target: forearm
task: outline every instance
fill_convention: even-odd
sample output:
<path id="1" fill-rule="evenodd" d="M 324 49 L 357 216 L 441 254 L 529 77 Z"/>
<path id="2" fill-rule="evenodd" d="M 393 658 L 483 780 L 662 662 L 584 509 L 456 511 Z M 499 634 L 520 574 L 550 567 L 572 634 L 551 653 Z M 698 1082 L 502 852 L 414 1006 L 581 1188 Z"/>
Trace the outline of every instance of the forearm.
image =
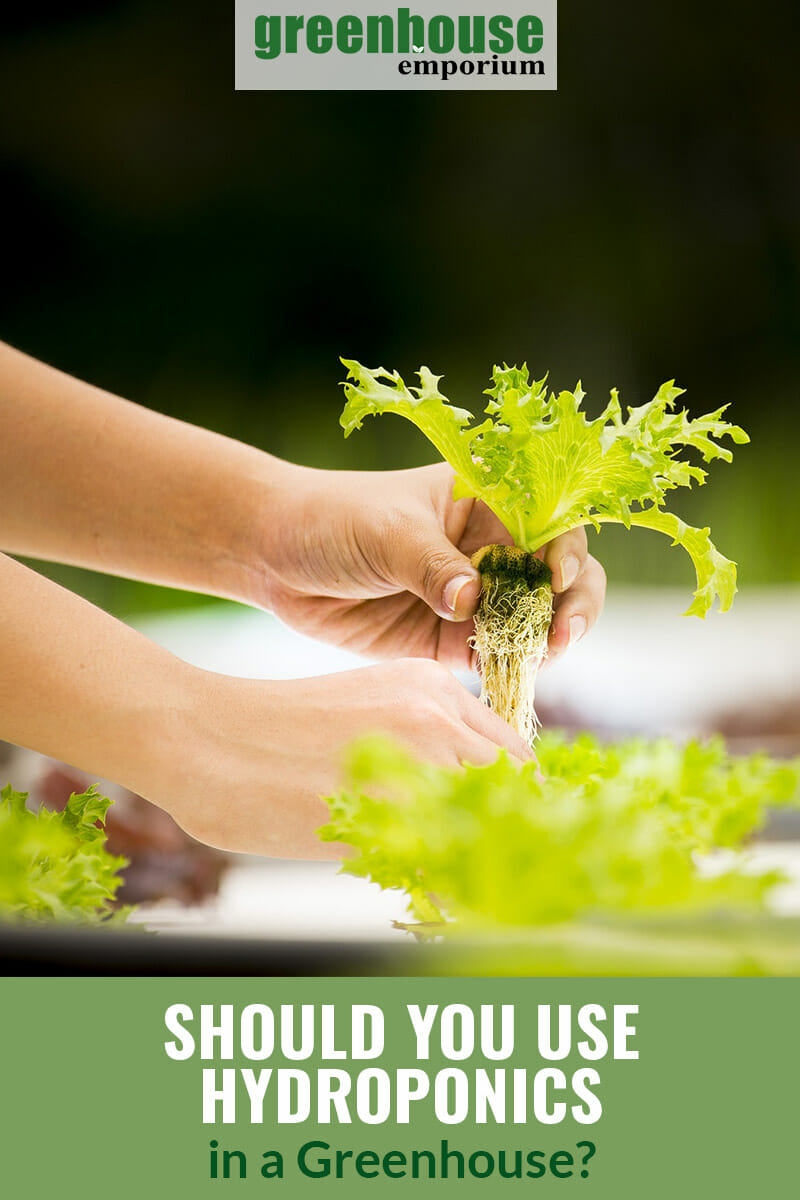
<path id="1" fill-rule="evenodd" d="M 4 555 L 0 559 L 0 737 L 65 761 L 93 775 L 111 778 L 147 795 L 153 783 L 176 758 L 176 746 L 185 742 L 192 725 L 197 672 L 119 621 Z"/>
<path id="2" fill-rule="evenodd" d="M 280 527 L 292 489 L 289 480 L 302 471 L 252 447 L 150 411 L 66 375 L 0 344 L 0 476 L 3 482 L 3 503 L 0 512 L 0 547 L 8 552 L 68 563 L 166 585 L 249 601 L 264 594 L 263 580 L 254 584 L 253 574 L 261 568 L 253 552 L 254 526 L 260 519 Z"/>

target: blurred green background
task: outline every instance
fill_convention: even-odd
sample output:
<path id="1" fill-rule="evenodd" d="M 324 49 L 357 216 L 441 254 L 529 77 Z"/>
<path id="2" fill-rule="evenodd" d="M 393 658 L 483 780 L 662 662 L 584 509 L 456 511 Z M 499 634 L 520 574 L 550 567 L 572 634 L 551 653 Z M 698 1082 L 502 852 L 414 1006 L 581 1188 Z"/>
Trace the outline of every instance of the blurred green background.
<path id="1" fill-rule="evenodd" d="M 390 468 L 430 460 L 430 449 L 406 423 L 373 422 L 347 443 L 339 430 L 341 354 L 411 373 L 421 362 L 446 375 L 444 390 L 460 405 L 477 408 L 492 362 L 525 360 L 561 387 L 581 378 L 595 412 L 615 384 L 629 405 L 650 397 L 662 380 L 676 376 L 694 413 L 731 402 L 733 418 L 753 434 L 732 467 L 716 464 L 708 487 L 675 500 L 687 520 L 712 526 L 720 549 L 740 562 L 740 585 L 800 580 L 800 541 L 794 535 L 799 330 L 798 179 L 793 5 L 770 2 L 747 14 L 727 4 L 561 4 L 558 92 L 466 95 L 445 84 L 435 94 L 234 93 L 231 6 L 202 0 L 189 6 L 98 0 L 67 6 L 47 2 L 6 14 L 1 56 L 0 182 L 6 215 L 0 306 L 0 336 L 55 365 L 144 404 L 233 435 L 298 461 L 332 467 Z M 692 568 L 649 536 L 608 530 L 595 547 L 614 582 L 689 582 Z M 189 596 L 53 567 L 53 575 L 118 613 L 190 602 Z"/>

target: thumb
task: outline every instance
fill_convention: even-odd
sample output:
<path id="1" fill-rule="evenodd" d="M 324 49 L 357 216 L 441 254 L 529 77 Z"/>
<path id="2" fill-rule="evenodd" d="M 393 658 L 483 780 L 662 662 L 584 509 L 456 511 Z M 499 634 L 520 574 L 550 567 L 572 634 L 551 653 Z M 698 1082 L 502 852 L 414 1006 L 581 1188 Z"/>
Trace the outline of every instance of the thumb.
<path id="1" fill-rule="evenodd" d="M 474 615 L 479 599 L 481 587 L 480 575 L 472 565 L 469 558 L 459 552 L 437 525 L 426 523 L 406 533 L 394 556 L 396 578 L 398 583 L 422 599 L 442 618 L 452 621 L 463 621 Z"/>

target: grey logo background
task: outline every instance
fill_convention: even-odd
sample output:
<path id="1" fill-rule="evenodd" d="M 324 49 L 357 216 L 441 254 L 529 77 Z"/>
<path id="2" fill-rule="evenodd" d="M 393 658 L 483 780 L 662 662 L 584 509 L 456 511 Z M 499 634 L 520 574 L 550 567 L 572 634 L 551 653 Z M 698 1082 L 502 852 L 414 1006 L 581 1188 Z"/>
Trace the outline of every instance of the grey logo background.
<path id="1" fill-rule="evenodd" d="M 555 90 L 557 85 L 556 0 L 458 0 L 454 3 L 386 3 L 381 0 L 254 0 L 235 0 L 235 90 L 335 90 L 402 91 L 431 90 L 443 93 L 461 91 Z M 313 53 L 307 49 L 304 28 L 298 37 L 296 53 L 284 53 L 283 40 L 277 57 L 267 59 L 256 57 L 255 23 L 258 16 L 284 17 L 326 15 L 334 22 L 341 16 L 367 17 L 389 15 L 396 21 L 398 8 L 407 8 L 427 23 L 433 15 L 449 15 L 457 25 L 458 16 L 493 16 L 498 13 L 512 18 L 515 27 L 520 18 L 529 15 L 540 17 L 544 27 L 543 48 L 534 54 L 522 54 L 516 46 L 506 53 L 495 55 L 488 49 L 482 53 L 462 54 L 458 48 L 439 54 L 412 44 L 407 52 L 398 53 L 396 35 L 393 53 L 368 53 L 365 46 L 355 53 L 343 53 L 334 46 L 325 53 Z M 516 74 L 492 74 L 494 60 L 516 65 Z M 543 74 L 520 74 L 522 61 L 542 63 Z M 463 74 L 459 64 L 470 58 L 477 65 L 472 74 Z M 456 66 L 446 79 L 442 68 L 445 61 Z M 397 69 L 404 60 L 412 65 L 406 75 Z M 478 60 L 484 60 L 483 75 L 477 69 Z"/>

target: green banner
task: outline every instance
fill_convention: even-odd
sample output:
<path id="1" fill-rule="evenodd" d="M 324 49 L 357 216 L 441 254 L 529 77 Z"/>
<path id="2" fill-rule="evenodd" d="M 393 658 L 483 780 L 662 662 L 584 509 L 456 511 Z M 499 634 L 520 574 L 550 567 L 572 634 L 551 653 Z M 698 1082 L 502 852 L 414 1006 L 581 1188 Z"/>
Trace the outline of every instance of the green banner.
<path id="1" fill-rule="evenodd" d="M 411 1188 L 495 1196 L 499 1186 L 550 1194 L 572 1188 L 594 1197 L 750 1196 L 755 1189 L 775 1195 L 793 1187 L 800 980 L 300 979 L 25 979 L 2 980 L 0 1117 L 3 1191 L 8 1196 L 152 1197 L 249 1191 L 286 1196 L 312 1195 L 331 1187 L 390 1196 Z"/>

